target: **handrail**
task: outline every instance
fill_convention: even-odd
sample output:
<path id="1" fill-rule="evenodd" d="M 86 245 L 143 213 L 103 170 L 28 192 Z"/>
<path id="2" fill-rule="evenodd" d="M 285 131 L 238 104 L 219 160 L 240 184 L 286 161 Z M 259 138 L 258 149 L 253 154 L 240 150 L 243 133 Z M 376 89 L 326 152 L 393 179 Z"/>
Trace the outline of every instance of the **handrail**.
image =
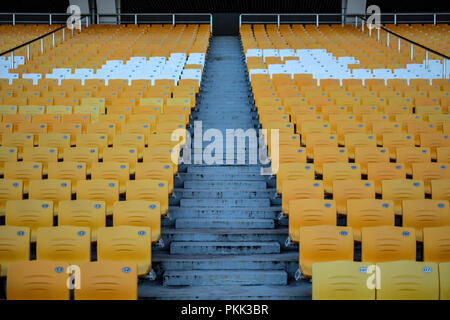
<path id="1" fill-rule="evenodd" d="M 387 46 L 389 46 L 389 35 L 392 35 L 398 38 L 399 47 L 398 49 L 400 53 L 400 39 L 405 41 L 411 44 L 411 60 L 413 60 L 414 50 L 414 46 L 418 47 L 425 50 L 425 65 L 428 69 L 428 56 L 430 52 L 442 58 L 442 66 L 443 68 L 442 75 L 445 80 L 447 78 L 446 65 L 446 60 L 450 59 L 450 57 L 440 52 L 434 50 L 414 41 L 392 31 L 381 25 L 380 25 L 378 30 L 384 30 L 387 34 Z M 364 15 L 353 15 L 355 18 L 355 25 L 357 28 L 357 19 L 360 18 L 362 22 L 360 27 L 364 33 L 364 24 L 367 20 Z M 369 37 L 371 34 L 371 30 L 369 27 Z M 378 35 L 378 41 L 379 39 L 379 33 Z"/>
<path id="2" fill-rule="evenodd" d="M 0 53 L 0 57 L 7 54 L 11 54 L 11 67 L 14 68 L 14 51 L 15 51 L 24 47 L 27 47 L 27 60 L 31 59 L 30 58 L 30 48 L 29 46 L 37 41 L 41 40 L 41 53 L 45 52 L 44 51 L 44 46 L 43 39 L 51 35 L 53 36 L 52 43 L 53 43 L 53 47 L 55 47 L 55 33 L 61 30 L 62 30 L 62 41 L 66 40 L 65 39 L 65 29 L 67 26 L 65 23 L 64 25 L 57 28 L 47 33 L 37 37 L 24 43 Z M 89 15 L 85 15 L 81 16 L 80 14 L 80 23 L 83 18 L 86 18 L 86 26 L 88 26 L 89 19 Z M 74 34 L 74 28 L 71 29 L 72 33 L 72 37 Z M 73 25 L 77 22 L 73 21 L 72 23 Z"/>
<path id="3" fill-rule="evenodd" d="M 0 53 L 0 56 L 2 56 L 26 46 L 46 37 L 62 29 L 66 28 L 66 26 L 64 25 L 49 32 L 45 34 L 31 40 L 20 45 L 3 52 Z"/>
<path id="4" fill-rule="evenodd" d="M 300 23 L 315 24 L 317 26 L 321 23 L 329 24 L 334 23 L 336 24 L 340 22 L 334 21 L 325 21 L 320 17 L 328 17 L 332 16 L 341 18 L 341 24 L 344 25 L 346 18 L 356 16 L 354 15 L 349 15 L 341 13 L 244 13 L 239 15 L 239 28 L 243 23 L 243 17 L 248 16 L 272 16 L 276 18 L 276 22 L 272 21 L 263 21 L 259 20 L 252 22 L 253 21 L 244 22 L 248 24 L 257 23 L 268 23 L 272 24 L 276 23 L 278 27 L 282 24 Z M 450 12 L 424 13 L 386 13 L 384 12 L 379 15 L 384 16 L 394 16 L 393 23 L 397 25 L 398 21 L 397 16 L 431 16 L 434 18 L 429 23 L 433 23 L 435 26 L 438 22 L 436 17 L 439 15 L 449 16 L 449 18 L 442 22 L 450 23 Z M 285 16 L 315 17 L 315 21 L 282 21 L 281 17 Z M 406 21 L 402 23 L 427 23 L 426 21 Z"/>
<path id="5" fill-rule="evenodd" d="M 260 24 L 269 23 L 273 24 L 276 23 L 279 29 L 280 24 L 293 23 L 315 23 L 317 27 L 321 23 L 319 22 L 326 23 L 339 23 L 344 24 L 344 15 L 341 13 L 243 13 L 239 15 L 239 28 L 243 23 L 242 18 L 245 16 L 271 16 L 276 17 L 277 21 L 276 22 L 270 21 L 264 21 L 246 22 L 249 23 L 258 23 Z M 281 21 L 281 17 L 286 16 L 314 17 L 315 19 L 310 22 L 300 21 L 296 22 L 292 21 Z M 341 18 L 339 22 L 337 21 L 320 21 L 320 16 L 330 17 L 332 16 L 336 17 Z"/>
<path id="6" fill-rule="evenodd" d="M 97 23 L 99 23 L 101 17 L 117 17 L 115 18 L 124 17 L 135 17 L 133 22 L 125 22 L 121 19 L 119 24 L 135 24 L 135 25 L 139 24 L 138 19 L 141 15 L 142 17 L 161 16 L 167 16 L 171 18 L 166 21 L 171 24 L 176 26 L 176 23 L 185 23 L 206 24 L 210 24 L 210 29 L 212 33 L 213 29 L 213 15 L 210 13 L 124 13 L 116 14 L 118 13 L 105 14 L 101 14 L 97 13 Z M 177 21 L 176 16 L 205 16 L 209 18 L 208 21 L 184 21 L 186 20 Z M 158 21 L 157 23 L 162 23 Z"/>
<path id="7" fill-rule="evenodd" d="M 392 31 L 383 26 L 380 26 L 380 30 L 381 29 L 399 38 L 408 42 L 421 48 L 439 56 L 446 59 L 450 59 L 450 57 L 444 54 L 434 50 L 423 45 L 407 38 Z M 368 20 L 363 16 L 357 15 L 356 15 L 354 16 L 364 21 Z"/>

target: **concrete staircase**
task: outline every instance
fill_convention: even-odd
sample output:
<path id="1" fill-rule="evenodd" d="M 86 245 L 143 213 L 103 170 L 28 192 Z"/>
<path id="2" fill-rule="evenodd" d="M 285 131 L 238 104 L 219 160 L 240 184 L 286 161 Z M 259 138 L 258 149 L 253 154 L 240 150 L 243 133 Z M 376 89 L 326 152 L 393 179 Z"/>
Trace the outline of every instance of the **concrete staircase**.
<path id="1" fill-rule="evenodd" d="M 170 217 L 163 220 L 162 236 L 165 248 L 153 248 L 152 257 L 153 267 L 157 275 L 157 281 L 142 281 L 139 286 L 139 297 L 143 299 L 310 299 L 311 287 L 309 283 L 294 280 L 294 274 L 298 266 L 298 247 L 285 248 L 284 243 L 288 235 L 286 219 L 279 221 L 280 199 L 275 196 L 274 180 L 260 174 L 261 165 L 248 164 L 248 158 L 245 164 L 212 165 L 200 164 L 181 165 L 179 176 L 175 181 L 175 189 L 170 202 Z M 239 37 L 212 37 L 200 93 L 192 121 L 202 121 L 203 131 L 212 128 L 221 130 L 225 141 L 225 129 L 256 128 L 258 123 L 256 114 L 251 103 L 250 92 Z M 210 142 L 202 142 L 204 147 Z"/>

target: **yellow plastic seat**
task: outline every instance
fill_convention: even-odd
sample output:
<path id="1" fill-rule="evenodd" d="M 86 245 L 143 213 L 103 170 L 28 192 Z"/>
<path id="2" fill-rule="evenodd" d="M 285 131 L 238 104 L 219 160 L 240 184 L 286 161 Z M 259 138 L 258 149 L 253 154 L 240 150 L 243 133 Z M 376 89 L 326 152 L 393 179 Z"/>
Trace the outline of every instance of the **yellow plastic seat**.
<path id="1" fill-rule="evenodd" d="M 439 179 L 437 180 L 432 180 L 431 183 L 431 193 L 432 199 L 441 200 L 446 200 L 450 201 L 450 179 Z"/>
<path id="2" fill-rule="evenodd" d="M 58 158 L 62 160 L 62 155 L 64 148 L 66 148 L 70 147 L 71 143 L 71 135 L 67 134 L 60 133 L 56 133 L 52 132 L 54 133 L 40 134 L 39 137 L 39 146 L 44 147 L 48 147 L 57 148 L 58 150 Z"/>
<path id="3" fill-rule="evenodd" d="M 26 200 L 10 200 L 6 202 L 5 224 L 11 226 L 21 226 L 29 228 L 32 243 L 36 241 L 36 231 L 40 228 L 53 226 L 53 202 L 48 200 L 38 200 L 28 199 Z"/>
<path id="4" fill-rule="evenodd" d="M 421 200 L 402 200 L 403 226 L 408 227 L 415 228 L 416 232 L 417 241 L 422 241 L 422 232 L 423 228 L 431 227 L 450 226 L 450 210 L 448 201 L 442 200 L 421 199 Z"/>
<path id="5" fill-rule="evenodd" d="M 22 159 L 22 155 L 24 147 L 33 147 L 34 143 L 34 137 L 32 134 L 20 133 L 4 133 L 2 136 L 2 145 L 6 147 L 12 147 L 17 148 L 18 158 L 19 160 Z"/>
<path id="6" fill-rule="evenodd" d="M 98 229 L 97 248 L 97 257 L 98 261 L 117 261 L 137 264 L 138 268 L 137 276 L 145 276 L 151 269 L 151 230 L 149 227 L 125 226 L 116 226 L 114 227 L 106 227 Z"/>
<path id="7" fill-rule="evenodd" d="M 0 146 L 0 174 L 4 174 L 4 164 L 7 162 L 16 162 L 18 157 L 17 150 L 17 148 L 13 147 Z"/>
<path id="8" fill-rule="evenodd" d="M 395 226 L 395 221 L 394 204 L 392 200 L 368 199 L 352 199 L 347 201 L 347 225 L 353 229 L 355 241 L 361 241 L 361 229 L 366 227 L 385 226 Z"/>
<path id="9" fill-rule="evenodd" d="M 382 163 L 369 163 L 368 166 L 367 179 L 375 182 L 375 190 L 377 194 L 382 194 L 382 181 L 386 180 L 401 179 L 406 179 L 406 170 L 404 165 L 400 163 L 380 162 Z"/>
<path id="10" fill-rule="evenodd" d="M 142 158 L 142 154 L 145 147 L 145 136 L 140 134 L 137 134 L 125 133 L 123 134 L 119 134 L 115 135 L 113 143 L 114 147 L 121 147 L 136 148 L 138 152 L 138 159 Z"/>
<path id="11" fill-rule="evenodd" d="M 40 162 L 42 165 L 42 172 L 45 176 L 48 171 L 48 163 L 53 163 L 58 162 L 58 151 L 56 148 L 46 147 L 25 147 L 23 151 L 23 162 Z"/>
<path id="12" fill-rule="evenodd" d="M 30 261 L 30 231 L 28 227 L 20 226 L 12 226 L 4 225 L 0 227 L 0 276 L 4 278 L 7 274 L 8 266 L 9 263 L 13 262 Z"/>
<path id="13" fill-rule="evenodd" d="M 337 222 L 337 218 L 335 201 L 331 200 L 317 199 L 298 199 L 289 201 L 289 237 L 293 242 L 298 243 L 299 241 L 299 228 L 306 226 L 327 225 L 335 226 Z"/>
<path id="14" fill-rule="evenodd" d="M 367 168 L 369 163 L 379 163 L 384 162 L 388 163 L 390 160 L 389 155 L 389 151 L 387 148 L 371 147 L 356 147 L 354 151 L 355 159 L 354 159 L 356 164 L 357 162 L 360 166 L 362 174 L 367 174 Z"/>
<path id="15" fill-rule="evenodd" d="M 350 159 L 354 159 L 355 155 L 355 148 L 360 147 L 376 147 L 377 145 L 376 138 L 374 135 L 365 133 L 350 133 L 344 136 L 344 143 L 348 153 Z"/>
<path id="16" fill-rule="evenodd" d="M 68 201 L 59 201 L 58 226 L 69 226 L 86 227 L 90 228 L 91 238 L 92 242 L 97 242 L 97 230 L 102 227 L 106 227 L 106 206 L 104 201 L 86 200 L 68 200 Z"/>
<path id="17" fill-rule="evenodd" d="M 320 262 L 312 264 L 312 277 L 314 280 L 312 283 L 312 300 L 375 300 L 375 288 L 368 288 L 367 283 L 369 277 L 368 270 L 371 264 L 364 262 L 342 261 L 333 261 L 329 262 Z"/>
<path id="18" fill-rule="evenodd" d="M 396 159 L 396 149 L 402 147 L 414 147 L 415 143 L 414 136 L 410 134 L 404 133 L 386 133 L 382 135 L 383 147 L 389 148 L 390 151 L 390 155 L 391 159 Z"/>
<path id="19" fill-rule="evenodd" d="M 424 199 L 425 196 L 424 185 L 423 181 L 418 180 L 402 179 L 395 179 L 391 180 L 386 180 L 382 181 L 382 200 L 394 200 L 394 210 L 396 215 L 402 215 L 402 201 L 405 200 Z"/>
<path id="20" fill-rule="evenodd" d="M 339 162 L 334 162 L 330 163 L 323 163 L 323 177 L 325 192 L 328 193 L 333 193 L 333 181 L 340 180 L 357 180 L 361 179 L 361 172 L 359 164 L 355 163 Z"/>
<path id="21" fill-rule="evenodd" d="M 78 188 L 76 196 L 76 200 L 89 200 L 104 201 L 106 205 L 106 211 L 108 215 L 112 214 L 112 209 L 115 201 L 119 201 L 119 181 L 117 180 L 95 179 L 97 180 L 82 180 L 78 181 Z"/>
<path id="22" fill-rule="evenodd" d="M 310 278 L 312 275 L 312 265 L 319 262 L 327 262 L 340 260 L 353 261 L 354 252 L 353 233 L 351 227 L 343 227 L 324 225 L 319 226 L 311 226 L 301 227 L 299 232 L 300 236 L 299 255 L 299 266 L 302 273 L 305 277 Z"/>
<path id="23" fill-rule="evenodd" d="M 315 147 L 313 152 L 314 162 L 314 167 L 317 174 L 322 174 L 323 170 L 322 169 L 324 164 L 329 163 L 333 163 L 338 162 L 343 163 L 348 162 L 348 156 L 347 152 L 345 148 L 331 147 Z"/>
<path id="24" fill-rule="evenodd" d="M 94 180 L 104 179 L 107 180 L 117 180 L 119 183 L 119 193 L 125 193 L 125 186 L 130 177 L 129 167 L 128 163 L 114 162 L 107 162 L 105 161 L 103 162 L 92 163 L 91 174 L 91 178 Z"/>
<path id="25" fill-rule="evenodd" d="M 431 157 L 434 161 L 436 158 L 436 148 L 441 147 L 446 147 L 450 146 L 450 140 L 449 135 L 448 135 L 441 133 L 422 133 L 424 134 L 420 134 L 420 146 L 422 147 L 426 147 L 431 149 Z"/>
<path id="26" fill-rule="evenodd" d="M 87 134 L 78 134 L 76 137 L 76 147 L 86 147 L 97 148 L 98 152 L 99 159 L 102 159 L 102 153 L 103 149 L 108 147 L 108 142 L 107 135 L 103 134 L 85 133 Z"/>
<path id="27" fill-rule="evenodd" d="M 363 227 L 361 230 L 361 261 L 366 262 L 376 263 L 400 260 L 407 260 L 416 261 L 416 238 L 414 228 L 387 226 L 373 226 L 371 227 Z"/>
<path id="28" fill-rule="evenodd" d="M 396 156 L 396 160 L 398 163 L 402 163 L 406 166 L 406 170 L 407 174 L 412 175 L 412 164 L 422 162 L 420 163 L 431 162 L 431 155 L 430 148 L 412 147 L 401 147 L 396 150 L 397 155 Z"/>
<path id="29" fill-rule="evenodd" d="M 158 201 L 136 200 L 129 200 L 127 201 L 121 201 L 115 202 L 113 210 L 113 216 L 114 226 L 119 226 L 124 225 L 142 227 L 151 227 L 152 244 L 158 242 L 161 237 L 161 209 Z"/>
<path id="30" fill-rule="evenodd" d="M 80 288 L 75 288 L 74 293 L 75 300 L 137 300 L 138 293 L 137 292 L 137 266 L 135 263 L 116 261 L 99 261 L 97 262 L 87 262 L 79 264 L 81 276 L 80 281 Z"/>
<path id="31" fill-rule="evenodd" d="M 148 162 L 144 162 L 142 163 L 137 163 L 136 166 L 135 179 L 137 180 L 146 179 L 163 180 L 168 183 L 168 189 L 170 194 L 172 193 L 174 188 L 173 177 L 173 171 L 174 171 L 172 163 Z"/>
<path id="32" fill-rule="evenodd" d="M 131 180 L 127 182 L 126 193 L 126 200 L 144 200 L 157 201 L 160 203 L 161 211 L 161 215 L 166 215 L 169 209 L 169 199 L 168 184 L 165 180 L 143 179 L 141 180 Z"/>
<path id="33" fill-rule="evenodd" d="M 174 174 L 178 174 L 178 166 L 180 155 L 179 148 L 174 148 L 163 146 L 156 146 L 144 149 L 143 156 L 143 162 L 150 162 L 171 163 L 174 170 Z"/>
<path id="34" fill-rule="evenodd" d="M 64 162 L 68 161 L 69 162 L 84 162 L 86 165 L 86 173 L 90 175 L 92 164 L 98 162 L 99 158 L 98 149 L 95 147 L 73 147 L 71 148 L 64 148 L 63 154 Z"/>
<path id="35" fill-rule="evenodd" d="M 72 193 L 76 193 L 77 189 L 77 181 L 86 179 L 86 164 L 82 162 L 77 162 L 65 161 L 63 162 L 56 162 L 48 164 L 48 179 L 54 179 L 71 180 L 71 185 Z"/>
<path id="36" fill-rule="evenodd" d="M 424 162 L 426 163 L 412 163 L 412 173 L 413 179 L 418 179 L 424 181 L 425 191 L 426 194 L 431 194 L 431 180 L 447 179 L 450 178 L 450 168 L 448 163 Z"/>
<path id="37" fill-rule="evenodd" d="M 59 201 L 64 200 L 71 200 L 71 180 L 53 179 L 47 179 L 45 180 L 34 180 L 30 181 L 29 192 L 28 199 L 47 200 L 53 200 L 53 209 L 54 215 L 58 215 Z"/>
<path id="38" fill-rule="evenodd" d="M 30 180 L 38 180 L 42 179 L 42 164 L 37 162 L 32 162 L 22 161 L 20 162 L 9 162 L 5 163 L 4 168 L 4 178 L 12 180 L 22 180 L 23 184 L 23 192 L 28 194 L 28 188 Z"/>
<path id="39" fill-rule="evenodd" d="M 314 175 L 314 167 L 312 164 L 302 163 L 285 163 L 280 165 L 277 174 L 277 179 L 276 186 L 278 194 L 282 194 L 282 183 L 286 180 L 292 180 L 305 179 L 314 180 L 315 176 Z"/>
<path id="40" fill-rule="evenodd" d="M 336 132 L 338 135 L 338 143 L 342 145 L 343 144 L 345 143 L 345 135 L 350 134 L 356 134 L 360 133 L 365 134 L 367 130 L 365 125 L 363 123 L 355 121 L 350 120 L 347 120 L 343 121 L 338 121 L 335 123 L 336 127 Z"/>
<path id="41" fill-rule="evenodd" d="M 377 300 L 439 300 L 439 275 L 438 264 L 430 262 L 402 261 L 395 261 L 393 262 L 385 262 L 377 264 L 381 275 L 380 279 L 380 286 L 376 291 Z"/>
<path id="42" fill-rule="evenodd" d="M 289 215 L 289 203 L 291 200 L 306 199 L 324 199 L 324 189 L 322 181 L 309 180 L 303 179 L 299 179 L 297 180 L 287 180 L 283 181 L 282 204 L 282 211 L 285 215 Z"/>
<path id="43" fill-rule="evenodd" d="M 449 163 L 450 161 L 450 147 L 437 147 L 436 150 L 437 162 L 445 162 Z"/>
<path id="44" fill-rule="evenodd" d="M 367 180 L 334 180 L 333 183 L 333 198 L 336 202 L 337 213 L 345 215 L 347 214 L 347 200 L 354 199 L 375 199 L 375 185 L 373 181 Z"/>
<path id="45" fill-rule="evenodd" d="M 448 224 L 447 226 L 433 227 L 424 227 L 422 231 L 423 235 L 423 260 L 429 262 L 441 263 L 442 262 L 450 262 L 450 227 Z"/>
<path id="46" fill-rule="evenodd" d="M 52 261 L 67 262 L 70 264 L 77 264 L 81 262 L 86 262 L 90 261 L 91 253 L 91 241 L 90 230 L 88 227 L 70 226 L 59 226 L 57 227 L 42 227 L 37 230 L 36 237 L 36 254 L 37 260 L 47 260 Z"/>
<path id="47" fill-rule="evenodd" d="M 440 263 L 439 266 L 439 270 L 440 286 L 439 284 L 440 292 L 440 300 L 450 300 L 450 262 L 446 262 L 444 263 Z"/>
<path id="48" fill-rule="evenodd" d="M 67 286 L 68 275 L 66 271 L 69 265 L 64 262 L 37 260 L 33 261 L 19 262 L 9 263 L 7 277 L 7 300 L 70 300 L 70 292 Z"/>

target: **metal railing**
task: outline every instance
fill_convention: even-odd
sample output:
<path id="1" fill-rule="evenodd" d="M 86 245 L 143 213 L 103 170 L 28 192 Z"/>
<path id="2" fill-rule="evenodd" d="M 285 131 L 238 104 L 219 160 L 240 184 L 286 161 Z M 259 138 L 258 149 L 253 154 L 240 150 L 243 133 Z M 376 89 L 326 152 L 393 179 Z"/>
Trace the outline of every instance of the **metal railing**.
<path id="1" fill-rule="evenodd" d="M 48 25 L 57 24 L 66 24 L 67 20 L 73 14 L 65 13 L 26 13 L 28 12 L 20 13 L 6 13 L 0 12 L 0 24 L 13 24 L 11 25 L 20 24 L 50 24 Z M 81 19 L 85 19 L 86 27 L 91 23 L 89 15 L 80 15 Z"/>
<path id="2" fill-rule="evenodd" d="M 211 32 L 213 31 L 213 15 L 210 13 L 123 13 L 119 14 L 96 14 L 96 23 L 101 23 L 101 17 L 116 17 L 116 24 L 136 24 L 134 25 L 143 24 L 170 24 L 174 25 L 179 24 L 209 24 Z M 189 19 L 184 18 L 189 16 Z M 199 18 L 201 19 L 195 19 L 195 17 Z"/>
<path id="3" fill-rule="evenodd" d="M 274 13 L 266 14 L 246 13 L 239 15 L 239 28 L 243 24 L 277 24 L 278 28 L 282 24 L 314 24 L 317 26 L 320 24 L 346 24 L 347 18 L 356 16 L 354 15 L 345 15 L 341 13 Z M 450 13 L 444 12 L 442 13 L 381 13 L 380 16 L 382 24 L 415 23 L 433 24 L 442 23 L 450 23 Z"/>
<path id="4" fill-rule="evenodd" d="M 67 28 L 66 21 L 64 25 L 38 37 L 24 43 L 15 47 L 0 53 L 0 56 L 8 55 L 9 53 L 10 57 L 11 68 L 14 69 L 15 64 L 14 61 L 14 52 L 25 47 L 26 47 L 26 60 L 30 60 L 31 48 L 30 46 L 40 40 L 40 53 L 43 54 L 44 52 L 44 42 L 48 37 L 52 36 L 52 49 L 56 46 L 57 41 L 56 34 L 57 32 L 61 31 L 60 44 L 66 40 L 66 34 L 65 29 Z M 80 19 L 86 19 L 86 26 L 89 26 L 88 16 L 84 16 Z M 75 33 L 74 30 L 76 28 L 71 28 L 71 37 L 73 37 Z M 75 24 L 75 20 L 71 23 Z"/>
<path id="5" fill-rule="evenodd" d="M 174 25 L 183 23 L 184 24 L 209 24 L 211 28 L 211 33 L 213 30 L 213 15 L 210 13 L 119 13 L 112 13 L 110 14 L 97 14 L 93 15 L 92 22 L 90 15 L 82 15 L 80 16 L 86 19 L 86 27 L 92 23 L 102 24 L 102 17 L 108 17 L 115 18 L 113 23 L 120 24 L 170 24 Z M 50 24 L 48 25 L 66 23 L 67 19 L 72 15 L 65 13 L 28 13 L 0 13 L 0 24 L 31 24 Z M 106 23 L 111 23 L 111 21 L 107 21 Z"/>
<path id="6" fill-rule="evenodd" d="M 435 25 L 439 23 L 450 23 L 450 12 L 434 13 L 386 13 L 384 12 L 380 14 L 381 22 L 383 24 L 409 24 L 409 23 L 413 24 L 417 23 L 422 24 L 431 24 Z"/>
<path id="7" fill-rule="evenodd" d="M 366 20 L 366 16 L 361 16 L 355 15 L 355 28 L 358 28 L 358 19 L 360 19 L 361 32 L 365 32 L 366 28 L 368 31 L 369 37 L 372 37 L 372 32 L 377 32 L 377 41 L 380 42 L 382 36 L 380 31 L 384 31 L 386 34 L 386 46 L 389 47 L 391 42 L 397 40 L 397 45 L 398 51 L 400 54 L 402 45 L 401 46 L 402 41 L 407 42 L 410 46 L 410 58 L 413 62 L 414 58 L 415 51 L 418 48 L 423 49 L 425 53 L 425 67 L 428 68 L 429 66 L 429 54 L 431 53 L 438 56 L 442 58 L 442 75 L 445 80 L 447 76 L 446 68 L 447 62 L 450 58 L 446 55 L 407 38 L 390 30 L 385 27 L 380 25 L 378 28 L 373 28 L 365 27 L 367 24 Z"/>
<path id="8" fill-rule="evenodd" d="M 243 24 L 277 24 L 278 28 L 282 24 L 314 24 L 317 26 L 320 24 L 345 24 L 344 15 L 340 13 L 289 13 L 287 14 L 283 13 L 263 14 L 249 13 L 239 14 L 239 28 Z M 268 18 L 271 17 L 272 19 Z"/>

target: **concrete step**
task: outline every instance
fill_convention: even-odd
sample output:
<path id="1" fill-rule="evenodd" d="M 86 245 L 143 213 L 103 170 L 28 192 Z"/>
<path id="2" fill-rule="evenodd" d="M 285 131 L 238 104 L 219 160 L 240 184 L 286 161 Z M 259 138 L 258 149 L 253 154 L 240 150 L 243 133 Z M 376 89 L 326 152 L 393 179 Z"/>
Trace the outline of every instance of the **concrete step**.
<path id="1" fill-rule="evenodd" d="M 259 254 L 265 254 L 280 253 L 280 244 L 277 242 L 178 242 L 176 241 L 171 243 L 170 248 L 170 254 L 197 255 L 226 255 Z"/>
<path id="2" fill-rule="evenodd" d="M 199 271 L 196 270 L 192 271 L 166 271 L 163 276 L 163 286 L 201 286 L 234 285 L 287 285 L 287 273 L 283 271 L 255 270 L 236 270 L 203 270 Z"/>
<path id="3" fill-rule="evenodd" d="M 210 218 L 198 219 L 180 218 L 176 220 L 175 227 L 178 229 L 238 229 L 265 229 L 274 228 L 274 219 L 214 219 Z"/>
<path id="4" fill-rule="evenodd" d="M 256 286 L 251 286 L 233 285 L 225 286 L 221 285 L 217 286 L 209 286 L 207 291 L 204 286 L 191 286 L 179 287 L 169 286 L 165 287 L 150 281 L 146 281 L 138 286 L 138 295 L 139 299 L 167 300 L 255 300 L 310 300 L 312 293 L 311 283 L 304 281 L 298 281 L 283 285 L 274 286 L 270 285 Z"/>
<path id="5" fill-rule="evenodd" d="M 256 229 L 211 229 L 179 229 L 163 227 L 161 232 L 164 243 L 168 245 L 172 242 L 176 241 L 193 242 L 256 242 L 260 241 L 265 242 L 277 242 L 284 247 L 285 240 L 288 236 L 288 228 Z"/>
<path id="6" fill-rule="evenodd" d="M 265 189 L 267 184 L 263 181 L 187 181 L 183 183 L 185 189 L 192 189 L 194 188 L 199 190 L 203 189 L 212 190 L 218 189 L 225 190 L 258 190 Z"/>
<path id="7" fill-rule="evenodd" d="M 281 210 L 281 208 L 277 206 L 278 207 L 262 207 L 254 208 L 248 207 L 234 208 L 224 207 L 220 208 L 202 207 L 197 208 L 183 207 L 169 207 L 170 215 L 171 219 L 175 220 L 179 218 L 218 218 L 241 219 L 248 219 L 252 218 L 257 219 L 272 219 L 276 218 Z"/>
<path id="8" fill-rule="evenodd" d="M 216 174 L 221 174 L 225 173 L 230 174 L 253 173 L 260 174 L 260 166 L 244 166 L 234 165 L 230 166 L 226 165 L 220 166 L 189 166 L 187 173 L 193 173 Z"/>
<path id="9" fill-rule="evenodd" d="M 245 174 L 217 174 L 185 173 L 178 173 L 183 181 L 201 180 L 202 181 L 265 181 L 266 177 L 258 173 L 252 174 L 253 173 Z"/>
<path id="10" fill-rule="evenodd" d="M 290 252 L 286 253 L 265 255 L 257 255 L 217 256 L 213 256 L 207 255 L 194 257 L 190 256 L 171 255 L 166 253 L 156 253 L 152 255 L 152 264 L 158 273 L 162 270 L 211 270 L 215 269 L 220 270 L 283 270 L 289 273 L 294 273 L 298 267 L 298 252 Z"/>
<path id="11" fill-rule="evenodd" d="M 184 189 L 175 189 L 174 193 L 177 198 L 186 199 L 261 199 L 274 198 L 277 194 L 275 189 L 266 189 L 246 191 L 241 191 L 237 194 L 235 190 L 206 190 Z"/>
<path id="12" fill-rule="evenodd" d="M 216 207 L 259 207 L 270 207 L 270 199 L 180 199 L 180 207 L 195 207 L 193 208 L 202 207 L 208 207 L 212 208 Z"/>

